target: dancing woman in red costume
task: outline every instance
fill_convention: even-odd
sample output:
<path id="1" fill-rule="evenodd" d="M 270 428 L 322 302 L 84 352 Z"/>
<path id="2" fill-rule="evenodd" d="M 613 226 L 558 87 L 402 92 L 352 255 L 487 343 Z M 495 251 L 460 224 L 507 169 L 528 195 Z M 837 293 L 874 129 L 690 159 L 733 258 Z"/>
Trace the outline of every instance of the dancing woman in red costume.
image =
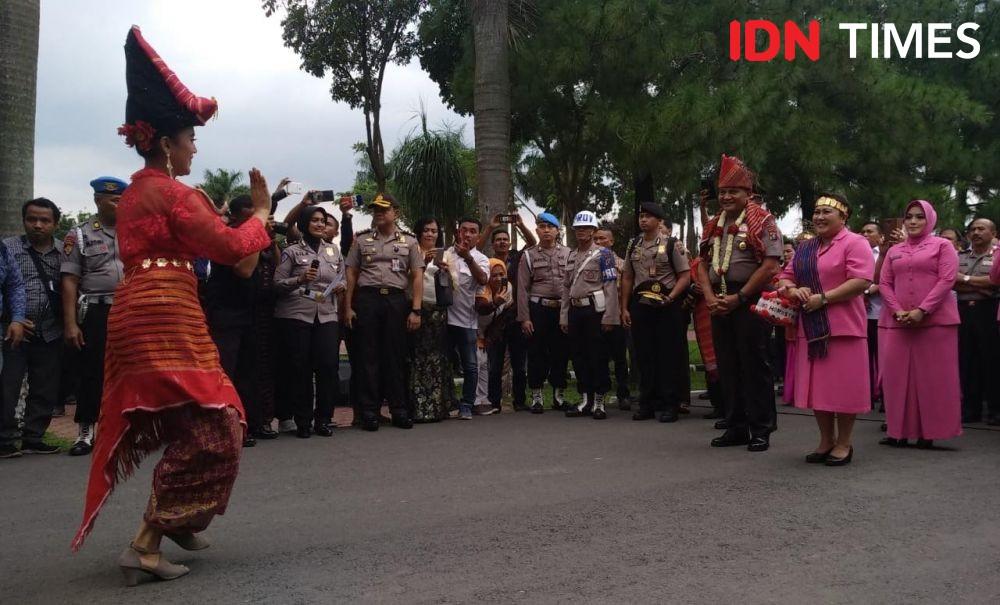
<path id="1" fill-rule="evenodd" d="M 165 452 L 154 472 L 152 493 L 139 530 L 118 561 L 128 585 L 134 585 L 144 573 L 164 580 L 179 577 L 190 571 L 185 566 L 172 564 L 159 553 L 160 540 L 164 535 L 189 551 L 205 548 L 209 543 L 198 535 L 216 514 L 224 513 L 237 472 L 244 428 L 244 411 L 234 387 L 221 368 L 216 347 L 210 337 L 197 296 L 192 260 L 199 257 L 230 265 L 271 245 L 264 226 L 271 206 L 266 184 L 256 168 L 250 173 L 254 218 L 231 230 L 222 223 L 205 194 L 174 179 L 190 173 L 195 148 L 194 130 L 217 112 L 217 102 L 191 94 L 133 26 L 125 44 L 127 89 L 126 124 L 118 130 L 145 160 L 145 167 L 132 175 L 132 183 L 118 206 L 118 239 L 125 270 L 109 317 L 104 392 L 82 523 L 72 545 L 74 550 L 80 547 L 117 482 L 129 476 L 144 457 L 162 446 Z"/>

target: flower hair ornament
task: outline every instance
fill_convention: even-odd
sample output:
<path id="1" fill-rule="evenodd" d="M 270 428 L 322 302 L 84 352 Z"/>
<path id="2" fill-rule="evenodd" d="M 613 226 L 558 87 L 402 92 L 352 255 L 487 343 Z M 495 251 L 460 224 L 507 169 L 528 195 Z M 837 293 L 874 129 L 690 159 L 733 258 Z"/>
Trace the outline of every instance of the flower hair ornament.
<path id="1" fill-rule="evenodd" d="M 148 152 L 152 147 L 155 131 L 151 124 L 142 120 L 138 120 L 133 124 L 124 124 L 118 128 L 118 134 L 125 137 L 125 144 L 129 147 L 134 147 L 144 152 Z"/>

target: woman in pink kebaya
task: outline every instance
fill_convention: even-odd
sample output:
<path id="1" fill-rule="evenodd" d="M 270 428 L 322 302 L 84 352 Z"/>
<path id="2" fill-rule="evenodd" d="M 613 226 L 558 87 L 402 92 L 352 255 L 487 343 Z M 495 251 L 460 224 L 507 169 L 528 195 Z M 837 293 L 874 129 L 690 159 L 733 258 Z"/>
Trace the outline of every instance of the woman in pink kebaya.
<path id="1" fill-rule="evenodd" d="M 895 245 L 886 253 L 879 284 L 884 306 L 879 321 L 879 364 L 881 368 L 888 436 L 879 443 L 894 446 L 908 445 L 908 440 L 915 439 L 918 447 L 930 448 L 934 441 L 961 435 L 961 403 L 957 341 L 959 318 L 956 299 L 951 293 L 958 267 L 957 253 L 949 240 L 931 235 L 938 217 L 931 203 L 914 199 L 906 208 L 903 225 L 908 239 Z"/>

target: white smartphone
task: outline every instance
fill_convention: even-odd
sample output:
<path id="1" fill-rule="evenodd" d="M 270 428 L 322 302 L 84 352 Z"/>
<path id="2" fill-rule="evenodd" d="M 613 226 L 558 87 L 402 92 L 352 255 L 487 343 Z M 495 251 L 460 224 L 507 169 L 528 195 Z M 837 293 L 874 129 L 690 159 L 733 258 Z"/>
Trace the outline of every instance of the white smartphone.
<path id="1" fill-rule="evenodd" d="M 301 182 L 288 182 L 285 187 L 285 191 L 288 195 L 301 194 L 304 192 L 304 188 Z"/>

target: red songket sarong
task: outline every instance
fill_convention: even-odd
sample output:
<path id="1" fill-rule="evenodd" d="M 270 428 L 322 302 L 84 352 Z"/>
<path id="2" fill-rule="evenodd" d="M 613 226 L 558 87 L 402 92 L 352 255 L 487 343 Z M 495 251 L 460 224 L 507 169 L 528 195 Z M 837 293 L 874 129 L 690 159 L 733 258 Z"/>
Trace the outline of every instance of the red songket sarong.
<path id="1" fill-rule="evenodd" d="M 270 239 L 260 221 L 249 220 L 233 230 L 224 225 L 203 193 L 174 180 L 161 171 L 147 168 L 135 173 L 117 208 L 117 235 L 125 272 L 109 316 L 103 397 L 82 522 L 71 547 L 79 549 L 117 482 L 130 476 L 144 456 L 167 444 L 167 450 L 154 478 L 154 494 L 149 506 L 153 509 L 171 487 L 170 474 L 187 474 L 187 488 L 177 488 L 171 510 L 189 510 L 194 517 L 186 525 L 190 530 L 205 526 L 211 515 L 223 512 L 238 464 L 240 442 L 230 436 L 214 441 L 204 432 L 213 426 L 224 434 L 233 433 L 233 420 L 245 425 L 243 408 L 233 385 L 220 366 L 218 352 L 209 335 L 197 294 L 197 279 L 186 262 L 203 257 L 227 266 L 270 245 Z M 185 432 L 194 442 L 200 438 L 217 448 L 218 456 L 196 456 L 184 459 Z M 166 525 L 185 527 L 184 521 L 176 518 Z M 147 520 L 156 520 L 157 515 L 147 511 Z M 187 497 L 190 504 L 175 501 Z"/>
<path id="2" fill-rule="evenodd" d="M 708 377 L 713 381 L 718 380 L 718 367 L 712 338 L 711 317 L 707 304 L 703 296 L 699 295 L 696 299 L 693 309 L 693 322 L 695 330 L 696 339 Z M 691 261 L 691 271 L 693 276 L 697 271 L 697 266 L 701 259 L 697 257 Z"/>

